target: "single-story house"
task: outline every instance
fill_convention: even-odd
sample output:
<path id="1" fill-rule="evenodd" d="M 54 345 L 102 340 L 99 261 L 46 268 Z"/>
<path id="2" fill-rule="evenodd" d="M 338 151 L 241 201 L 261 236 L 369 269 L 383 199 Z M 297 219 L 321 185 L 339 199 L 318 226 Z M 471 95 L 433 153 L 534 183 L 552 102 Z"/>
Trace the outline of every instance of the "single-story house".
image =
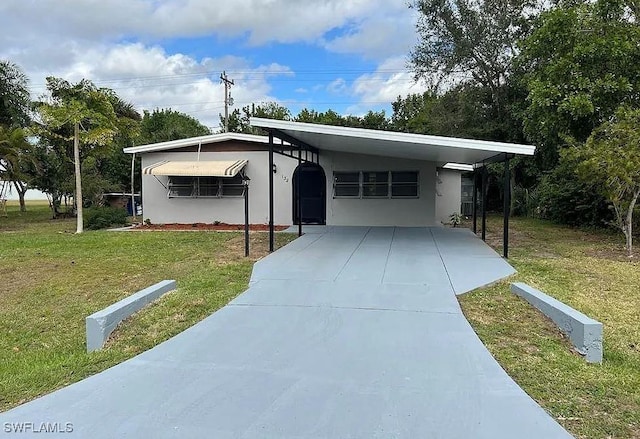
<path id="1" fill-rule="evenodd" d="M 244 223 L 244 196 L 247 185 L 249 189 L 249 222 L 253 224 L 288 225 L 301 223 L 306 224 L 386 226 L 431 226 L 447 222 L 452 213 L 461 211 L 461 172 L 481 169 L 488 162 L 507 160 L 515 155 L 533 155 L 535 146 L 313 124 L 257 118 L 251 118 L 251 125 L 266 129 L 268 136 L 224 133 L 128 148 L 124 152 L 142 156 L 142 183 L 143 217 L 154 223 Z"/>

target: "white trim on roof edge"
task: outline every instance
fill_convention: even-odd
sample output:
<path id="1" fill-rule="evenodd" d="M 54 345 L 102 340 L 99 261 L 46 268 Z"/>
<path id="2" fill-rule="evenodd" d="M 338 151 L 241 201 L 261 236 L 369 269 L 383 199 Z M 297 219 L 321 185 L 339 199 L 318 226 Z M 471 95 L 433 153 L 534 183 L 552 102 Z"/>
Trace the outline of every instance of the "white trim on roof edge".
<path id="1" fill-rule="evenodd" d="M 290 130 L 299 132 L 320 134 L 324 135 L 388 141 L 391 142 L 438 146 L 476 150 L 493 151 L 497 153 L 510 153 L 522 155 L 533 155 L 535 151 L 535 146 L 531 145 L 478 140 L 418 134 L 366 129 L 297 122 L 252 117 L 249 124 L 257 127 L 277 129 L 284 131 Z"/>
<path id="2" fill-rule="evenodd" d="M 230 133 L 221 133 L 203 136 L 158 143 L 125 148 L 124 147 L 123 151 L 130 154 L 137 153 L 142 153 L 160 151 L 174 149 L 213 143 L 217 143 L 231 140 L 264 143 L 269 143 L 268 137 L 264 136 L 236 133 L 228 132 Z"/>
<path id="3" fill-rule="evenodd" d="M 456 163 L 448 162 L 441 168 L 450 170 L 467 171 L 472 171 L 474 170 L 474 166 L 472 165 Z"/>

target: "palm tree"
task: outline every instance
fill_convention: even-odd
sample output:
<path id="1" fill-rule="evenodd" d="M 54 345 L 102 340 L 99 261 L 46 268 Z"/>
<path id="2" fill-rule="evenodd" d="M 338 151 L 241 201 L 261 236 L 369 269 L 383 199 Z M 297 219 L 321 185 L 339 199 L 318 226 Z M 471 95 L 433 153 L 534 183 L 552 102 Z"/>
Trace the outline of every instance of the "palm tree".
<path id="1" fill-rule="evenodd" d="M 51 94 L 50 102 L 41 102 L 37 107 L 43 123 L 42 128 L 55 136 L 55 131 L 66 126 L 74 129 L 71 137 L 65 140 L 73 140 L 75 180 L 75 201 L 77 213 L 77 226 L 76 233 L 83 233 L 83 204 L 80 159 L 80 148 L 81 144 L 96 146 L 109 144 L 118 131 L 118 118 L 111 103 L 112 99 L 107 91 L 97 88 L 90 81 L 84 80 L 74 85 L 64 80 L 50 77 L 47 80 L 47 87 Z"/>

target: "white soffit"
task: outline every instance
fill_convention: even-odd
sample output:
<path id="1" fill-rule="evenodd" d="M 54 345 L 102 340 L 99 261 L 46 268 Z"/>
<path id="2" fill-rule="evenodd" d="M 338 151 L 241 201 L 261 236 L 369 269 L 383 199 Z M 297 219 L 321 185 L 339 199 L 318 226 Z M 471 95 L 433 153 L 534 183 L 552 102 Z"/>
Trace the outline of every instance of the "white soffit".
<path id="1" fill-rule="evenodd" d="M 318 149 L 340 152 L 432 161 L 441 166 L 451 163 L 475 165 L 502 153 L 521 155 L 534 155 L 535 146 L 487 141 L 396 132 L 324 125 L 259 118 L 250 118 L 250 124 L 257 127 L 275 129 Z"/>

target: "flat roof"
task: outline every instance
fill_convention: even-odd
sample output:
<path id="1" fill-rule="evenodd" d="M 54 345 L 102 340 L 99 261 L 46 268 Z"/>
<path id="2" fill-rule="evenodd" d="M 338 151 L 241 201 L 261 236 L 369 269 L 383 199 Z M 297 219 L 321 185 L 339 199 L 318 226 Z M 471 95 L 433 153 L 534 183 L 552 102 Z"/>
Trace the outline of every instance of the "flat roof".
<path id="1" fill-rule="evenodd" d="M 502 153 L 531 156 L 535 151 L 535 146 L 531 145 L 507 143 L 397 132 L 295 122 L 252 117 L 249 122 L 253 126 L 275 130 L 321 150 L 430 161 L 436 162 L 439 167 L 449 164 L 464 165 L 477 165 Z"/>
<path id="2" fill-rule="evenodd" d="M 177 140 L 124 148 L 123 151 L 130 154 L 152 152 L 195 146 L 206 144 L 217 143 L 227 141 L 239 141 L 263 143 L 268 143 L 268 137 L 263 136 L 229 132 L 189 138 Z"/>

